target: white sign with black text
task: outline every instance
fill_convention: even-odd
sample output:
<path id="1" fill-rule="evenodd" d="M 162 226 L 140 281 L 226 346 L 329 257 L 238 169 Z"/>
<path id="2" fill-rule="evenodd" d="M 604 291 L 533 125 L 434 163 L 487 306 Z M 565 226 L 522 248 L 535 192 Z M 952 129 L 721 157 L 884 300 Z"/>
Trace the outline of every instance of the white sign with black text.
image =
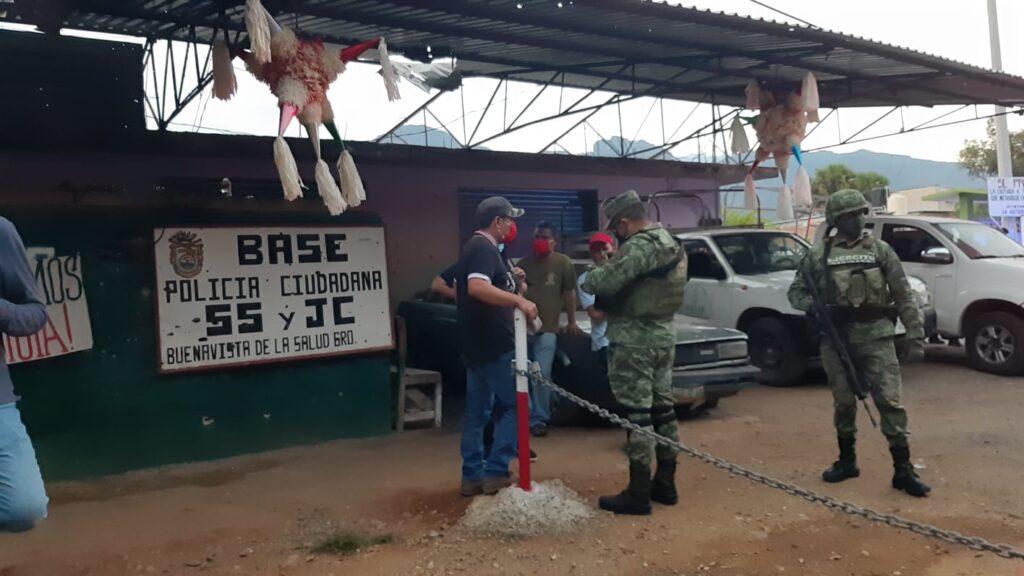
<path id="1" fill-rule="evenodd" d="M 388 349 L 393 345 L 392 338 L 384 231 L 381 227 L 298 226 L 290 227 L 181 227 L 154 230 L 160 371 L 166 373 L 276 361 L 284 361 Z"/>
<path id="2" fill-rule="evenodd" d="M 47 308 L 48 320 L 42 330 L 30 336 L 16 337 L 7 334 L 3 335 L 8 364 L 36 361 L 92 349 L 93 341 L 80 256 L 76 255 L 57 256 L 53 248 L 29 247 L 26 251 L 30 266 L 34 274 L 40 297 Z"/>
<path id="3" fill-rule="evenodd" d="M 988 197 L 988 212 L 991 217 L 1015 217 L 1024 216 L 1024 177 L 991 177 L 987 179 Z"/>

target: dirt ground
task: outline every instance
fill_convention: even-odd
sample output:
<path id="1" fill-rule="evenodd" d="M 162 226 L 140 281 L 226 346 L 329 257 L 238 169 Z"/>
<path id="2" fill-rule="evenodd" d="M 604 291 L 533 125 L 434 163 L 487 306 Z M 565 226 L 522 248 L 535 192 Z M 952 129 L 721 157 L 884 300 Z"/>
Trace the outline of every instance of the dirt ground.
<path id="1" fill-rule="evenodd" d="M 1024 575 L 1024 563 L 1004 560 L 830 511 L 781 492 L 753 484 L 687 458 L 681 461 L 681 504 L 644 518 L 600 516 L 576 535 L 510 541 L 476 537 L 455 526 L 469 501 L 458 496 L 457 429 L 446 428 L 360 441 L 343 441 L 209 463 L 173 467 L 87 482 L 50 485 L 51 517 L 31 533 L 0 535 L 0 576 L 171 574 L 368 575 L 704 575 L 925 576 Z M 1020 416 L 1024 378 L 997 378 L 965 369 L 961 351 L 937 347 L 929 350 L 929 361 L 905 372 L 905 401 L 911 415 L 913 458 L 935 490 L 930 498 L 918 501 L 889 488 L 891 468 L 883 438 L 862 418 L 861 478 L 838 485 L 824 485 L 818 475 L 835 455 L 828 391 L 821 383 L 790 389 L 753 388 L 725 401 L 709 415 L 681 423 L 682 441 L 743 465 L 864 506 L 1024 548 L 1024 420 Z M 541 457 L 534 470 L 538 479 L 559 478 L 596 505 L 597 495 L 619 490 L 626 476 L 622 433 L 615 429 L 559 429 L 534 444 Z M 313 553 L 310 548 L 337 530 L 393 535 L 394 540 L 347 557 Z"/>

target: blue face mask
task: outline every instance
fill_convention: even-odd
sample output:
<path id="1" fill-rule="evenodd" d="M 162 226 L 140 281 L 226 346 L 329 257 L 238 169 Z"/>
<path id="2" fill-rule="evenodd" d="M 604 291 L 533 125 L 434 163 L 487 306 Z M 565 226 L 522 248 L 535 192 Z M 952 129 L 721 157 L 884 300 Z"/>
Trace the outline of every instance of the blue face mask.
<path id="1" fill-rule="evenodd" d="M 505 249 L 505 245 L 502 243 L 501 243 L 497 245 L 499 252 L 504 253 Z"/>

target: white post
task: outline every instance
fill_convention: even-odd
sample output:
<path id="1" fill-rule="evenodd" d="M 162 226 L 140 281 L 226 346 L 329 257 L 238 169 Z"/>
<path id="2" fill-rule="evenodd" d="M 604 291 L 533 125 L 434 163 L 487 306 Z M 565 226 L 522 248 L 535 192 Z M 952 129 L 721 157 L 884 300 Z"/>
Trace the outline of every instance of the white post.
<path id="1" fill-rule="evenodd" d="M 527 328 L 525 315 L 517 308 L 514 313 L 515 358 L 518 434 L 519 466 L 520 470 L 520 488 L 530 492 L 531 486 L 529 412 L 529 380 L 527 373 L 529 366 L 527 343 Z"/>
<path id="2" fill-rule="evenodd" d="M 994 119 L 996 131 L 997 175 L 1001 177 L 1013 177 L 1008 125 L 1004 107 L 995 105 L 995 112 L 998 116 Z M 1002 71 L 999 25 L 996 0 L 988 0 L 988 17 L 992 67 L 997 73 Z M 1019 241 L 1016 218 L 1004 216 L 1001 219 L 1001 225 L 1011 231 L 1011 236 Z"/>

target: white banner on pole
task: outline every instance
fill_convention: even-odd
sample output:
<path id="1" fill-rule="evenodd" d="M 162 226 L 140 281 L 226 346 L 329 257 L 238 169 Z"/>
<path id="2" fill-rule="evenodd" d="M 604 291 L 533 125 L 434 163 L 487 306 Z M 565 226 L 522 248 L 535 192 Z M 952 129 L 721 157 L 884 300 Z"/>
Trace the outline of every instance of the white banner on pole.
<path id="1" fill-rule="evenodd" d="M 154 230 L 160 371 L 164 373 L 295 360 L 388 349 L 393 346 L 384 233 L 381 227 L 298 226 L 290 227 L 179 227 Z"/>
<path id="2" fill-rule="evenodd" d="M 993 217 L 1017 217 L 1024 216 L 1024 177 L 990 177 L 987 181 L 989 215 Z"/>
<path id="3" fill-rule="evenodd" d="M 79 255 L 57 256 L 53 248 L 27 247 L 26 253 L 38 287 L 38 294 L 47 308 L 48 320 L 43 329 L 32 336 L 16 337 L 7 334 L 3 336 L 8 365 L 47 359 L 93 348 L 93 340 L 80 259 Z"/>

